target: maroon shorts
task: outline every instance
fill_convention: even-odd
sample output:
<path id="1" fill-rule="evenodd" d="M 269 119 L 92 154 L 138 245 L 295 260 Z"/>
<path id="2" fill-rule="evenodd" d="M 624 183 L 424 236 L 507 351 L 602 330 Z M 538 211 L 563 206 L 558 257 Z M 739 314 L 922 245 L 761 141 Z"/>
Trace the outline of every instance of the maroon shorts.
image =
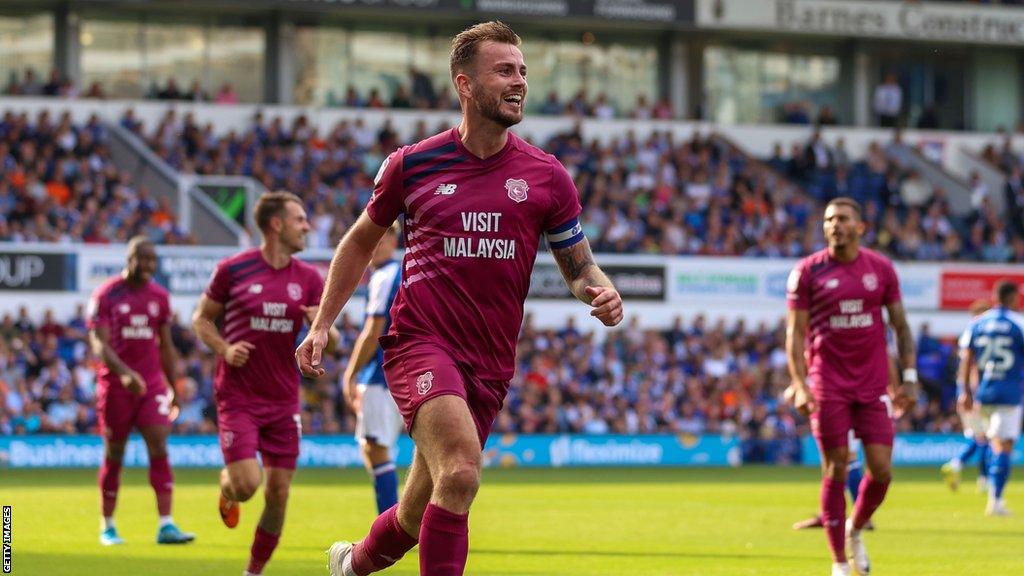
<path id="1" fill-rule="evenodd" d="M 380 339 L 384 352 L 384 369 L 388 387 L 404 419 L 407 430 L 412 431 L 416 414 L 420 406 L 430 399 L 445 395 L 455 395 L 465 400 L 475 424 L 481 447 L 485 444 L 495 419 L 501 408 L 509 386 L 507 381 L 480 380 L 465 366 L 458 363 L 447 350 L 436 344 L 421 340 L 409 341 L 392 336 L 386 336 Z"/>
<path id="2" fill-rule="evenodd" d="M 97 401 L 97 414 L 100 433 L 115 442 L 126 441 L 134 427 L 142 428 L 152 426 L 171 426 L 170 415 L 172 398 L 165 383 L 161 380 L 157 383 L 147 381 L 147 390 L 143 396 L 132 394 L 119 383 L 102 383 L 98 386 Z"/>
<path id="3" fill-rule="evenodd" d="M 832 397 L 826 399 L 816 398 L 817 410 L 810 416 L 813 434 L 822 450 L 848 446 L 849 433 L 851 429 L 864 445 L 875 444 L 893 446 L 895 432 L 892 416 L 892 403 L 888 394 L 881 394 L 877 399 L 867 401 Z"/>
<path id="4" fill-rule="evenodd" d="M 226 464 L 246 459 L 255 458 L 258 450 L 264 466 L 289 469 L 295 469 L 298 456 L 301 436 L 301 419 L 296 407 L 283 408 L 278 405 L 265 405 L 218 402 L 218 432 L 221 449 Z"/>

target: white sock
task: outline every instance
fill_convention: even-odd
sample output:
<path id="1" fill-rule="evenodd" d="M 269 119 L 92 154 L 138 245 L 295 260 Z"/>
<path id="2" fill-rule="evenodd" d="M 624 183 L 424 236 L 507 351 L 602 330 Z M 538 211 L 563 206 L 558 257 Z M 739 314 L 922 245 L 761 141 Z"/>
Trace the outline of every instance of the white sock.
<path id="1" fill-rule="evenodd" d="M 104 531 L 115 527 L 113 516 L 109 517 L 103 517 L 101 520 L 101 525 Z"/>
<path id="2" fill-rule="evenodd" d="M 342 568 L 342 572 L 343 576 L 355 576 L 356 574 L 352 566 L 353 558 L 354 554 L 349 553 L 343 561 Z"/>
<path id="3" fill-rule="evenodd" d="M 962 469 L 962 462 L 958 458 L 954 458 L 949 461 L 950 468 L 959 473 Z"/>
<path id="4" fill-rule="evenodd" d="M 173 525 L 173 519 L 171 515 L 165 516 L 159 516 L 159 527 L 162 528 L 169 525 Z"/>
<path id="5" fill-rule="evenodd" d="M 244 571 L 243 574 L 243 576 L 261 576 L 261 574 L 253 573 L 252 573 L 248 571 Z"/>

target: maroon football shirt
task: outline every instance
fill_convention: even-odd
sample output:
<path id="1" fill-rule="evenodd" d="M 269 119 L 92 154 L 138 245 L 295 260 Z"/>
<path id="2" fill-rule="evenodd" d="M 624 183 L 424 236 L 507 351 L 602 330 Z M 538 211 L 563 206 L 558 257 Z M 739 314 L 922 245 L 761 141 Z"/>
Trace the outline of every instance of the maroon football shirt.
<path id="1" fill-rule="evenodd" d="M 238 400 L 259 403 L 287 403 L 291 410 L 298 404 L 300 376 L 293 355 L 297 338 L 306 318 L 300 306 L 317 306 L 324 286 L 323 280 L 316 268 L 295 258 L 283 269 L 274 269 L 267 263 L 259 249 L 251 249 L 221 261 L 216 268 L 206 293 L 207 297 L 225 306 L 222 329 L 223 338 L 230 343 L 246 341 L 254 345 L 246 364 L 237 368 L 228 365 L 224 358 L 219 358 L 215 382 L 218 402 Z"/>
<path id="2" fill-rule="evenodd" d="M 515 346 L 522 319 L 524 302 L 541 236 L 545 234 L 553 248 L 569 247 L 584 238 L 578 219 L 581 210 L 578 194 L 570 176 L 558 160 L 510 133 L 505 148 L 487 159 L 479 159 L 464 147 L 455 128 L 399 150 L 387 159 L 376 177 L 374 193 L 366 209 L 371 220 L 381 226 L 389 226 L 400 214 L 405 214 L 406 250 L 403 265 L 403 281 L 392 310 L 391 335 L 426 339 L 448 350 L 454 358 L 472 368 L 477 378 L 508 381 L 514 373 Z"/>
<path id="3" fill-rule="evenodd" d="M 819 397 L 829 398 L 838 395 L 874 400 L 886 392 L 889 380 L 886 330 L 881 307 L 901 301 L 899 282 L 894 268 L 888 259 L 874 251 L 862 248 L 854 262 L 842 263 L 832 258 L 826 249 L 802 259 L 791 273 L 788 284 L 788 308 L 809 311 L 806 353 L 810 383 Z"/>

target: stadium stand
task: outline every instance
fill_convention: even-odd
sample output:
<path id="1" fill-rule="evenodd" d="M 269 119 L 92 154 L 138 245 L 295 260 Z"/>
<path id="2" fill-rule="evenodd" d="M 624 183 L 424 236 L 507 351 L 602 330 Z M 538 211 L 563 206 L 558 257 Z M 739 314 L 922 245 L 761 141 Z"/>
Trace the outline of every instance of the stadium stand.
<path id="1" fill-rule="evenodd" d="M 145 234 L 161 244 L 194 243 L 193 239 L 177 226 L 175 216 L 165 201 L 152 198 L 147 188 L 134 182 L 129 172 L 119 169 L 110 156 L 107 127 L 94 115 L 85 125 L 74 125 L 67 113 L 57 117 L 45 111 L 32 121 L 25 115 L 6 111 L 0 120 L 0 164 L 3 174 L 0 180 L 0 241 L 69 243 L 78 242 L 101 244 L 124 241 L 136 234 Z"/>
<path id="2" fill-rule="evenodd" d="M 599 342 L 594 331 L 584 332 L 570 320 L 559 328 L 537 329 L 528 316 L 520 336 L 517 373 L 511 384 L 509 398 L 495 425 L 495 432 L 532 433 L 643 434 L 648 433 L 698 434 L 716 433 L 740 437 L 746 461 L 794 462 L 799 459 L 799 436 L 808 432 L 807 423 L 780 399 L 787 383 L 783 324 L 749 326 L 742 320 L 730 326 L 698 315 L 686 322 L 679 316 L 667 331 L 647 330 L 634 319 Z M 71 318 L 57 319 L 49 309 L 35 316 L 26 307 L 0 317 L 0 434 L 95 433 L 95 357 L 88 348 L 84 305 Z M 172 330 L 183 376 L 175 385 L 182 413 L 174 424 L 176 434 L 212 433 L 215 429 L 213 378 L 215 359 L 185 326 L 176 321 Z M 948 373 L 952 363 L 952 345 L 935 340 L 925 328 L 919 334 L 919 366 L 925 386 L 918 411 L 900 423 L 904 431 L 948 432 L 956 428 L 954 388 Z M 341 346 L 326 362 L 327 374 L 317 381 L 303 381 L 303 430 L 310 434 L 350 433 L 355 423 L 335 383 L 342 372 L 360 328 L 346 316 L 339 323 Z"/>
<path id="3" fill-rule="evenodd" d="M 902 160 L 909 152 L 898 131 L 889 143 L 872 142 L 863 158 L 851 158 L 841 137 L 833 147 L 825 144 L 816 130 L 803 146 L 794 144 L 787 156 L 778 144 L 772 157 L 760 161 L 720 135 L 711 133 L 676 142 L 667 130 L 639 140 L 632 132 L 606 145 L 585 141 L 577 128 L 553 137 L 545 146 L 570 169 L 580 190 L 585 230 L 598 252 L 765 257 L 798 257 L 824 246 L 815 216 L 830 199 L 842 195 L 854 196 L 865 205 L 869 244 L 897 259 L 923 261 L 961 259 L 995 262 L 1024 261 L 1024 235 L 1015 228 L 1009 229 L 984 193 L 979 193 L 971 213 L 960 217 L 950 210 L 947 191 L 930 183 Z M 285 188 L 301 193 L 316 223 L 312 247 L 332 247 L 369 198 L 372 176 L 385 156 L 402 144 L 391 125 L 369 126 L 360 119 L 317 128 L 301 115 L 288 125 L 280 118 L 257 114 L 247 131 L 217 135 L 210 123 L 201 127 L 189 113 L 180 118 L 172 109 L 150 134 L 141 134 L 141 126 L 127 115 L 121 124 L 139 132 L 157 154 L 183 174 L 254 176 L 268 189 Z M 445 129 L 446 125 L 431 126 L 421 119 L 411 140 Z"/>

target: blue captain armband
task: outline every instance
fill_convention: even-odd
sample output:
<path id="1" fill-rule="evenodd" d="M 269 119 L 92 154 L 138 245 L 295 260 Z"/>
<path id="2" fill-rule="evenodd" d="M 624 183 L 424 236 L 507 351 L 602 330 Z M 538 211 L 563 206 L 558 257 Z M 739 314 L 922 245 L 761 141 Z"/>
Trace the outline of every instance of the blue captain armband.
<path id="1" fill-rule="evenodd" d="M 572 246 L 585 238 L 578 217 L 546 232 L 546 239 L 551 249 L 560 249 Z"/>

